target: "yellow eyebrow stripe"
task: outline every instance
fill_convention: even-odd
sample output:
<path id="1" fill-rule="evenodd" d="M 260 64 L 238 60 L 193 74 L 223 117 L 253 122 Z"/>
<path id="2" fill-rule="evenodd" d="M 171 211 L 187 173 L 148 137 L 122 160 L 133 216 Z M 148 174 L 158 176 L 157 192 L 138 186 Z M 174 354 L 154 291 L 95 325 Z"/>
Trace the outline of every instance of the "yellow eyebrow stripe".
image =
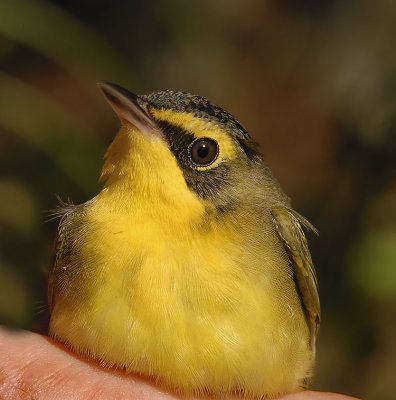
<path id="1" fill-rule="evenodd" d="M 211 138 L 217 141 L 219 145 L 219 157 L 217 161 L 209 167 L 204 168 L 212 168 L 224 161 L 228 160 L 232 160 L 237 157 L 237 153 L 235 144 L 232 138 L 228 132 L 222 129 L 220 125 L 198 117 L 191 113 L 176 111 L 168 109 L 158 109 L 152 108 L 150 111 L 156 120 L 167 122 L 172 125 L 179 127 L 194 135 L 194 137 L 199 138 L 206 137 Z"/>
<path id="2" fill-rule="evenodd" d="M 172 125 L 177 126 L 186 130 L 192 133 L 199 138 L 203 136 L 198 132 L 212 132 L 216 130 L 219 130 L 219 126 L 211 122 L 196 117 L 193 113 L 181 112 L 168 109 L 150 109 L 151 112 L 157 120 L 168 122 Z"/>

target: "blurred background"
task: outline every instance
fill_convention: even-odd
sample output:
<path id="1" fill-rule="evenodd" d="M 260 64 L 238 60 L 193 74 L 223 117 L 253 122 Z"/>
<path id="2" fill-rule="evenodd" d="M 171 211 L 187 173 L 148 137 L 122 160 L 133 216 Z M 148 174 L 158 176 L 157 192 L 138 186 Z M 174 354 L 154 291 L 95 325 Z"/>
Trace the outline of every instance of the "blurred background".
<path id="1" fill-rule="evenodd" d="M 321 236 L 309 238 L 319 277 L 323 317 L 318 349 L 315 389 L 344 392 L 369 399 L 394 399 L 393 390 L 396 374 L 396 1 L 390 0 L 266 0 L 207 0 L 185 2 L 181 0 L 134 1 L 88 1 L 0 0 L 0 324 L 45 332 L 48 319 L 46 304 L 46 274 L 51 263 L 57 221 L 47 221 L 46 211 L 56 208 L 58 196 L 79 203 L 91 198 L 101 189 L 97 182 L 105 149 L 114 136 L 119 123 L 96 87 L 96 82 L 106 80 L 116 82 L 138 93 L 167 89 L 178 89 L 204 95 L 236 116 L 260 144 L 267 162 L 298 210 L 319 229 Z"/>

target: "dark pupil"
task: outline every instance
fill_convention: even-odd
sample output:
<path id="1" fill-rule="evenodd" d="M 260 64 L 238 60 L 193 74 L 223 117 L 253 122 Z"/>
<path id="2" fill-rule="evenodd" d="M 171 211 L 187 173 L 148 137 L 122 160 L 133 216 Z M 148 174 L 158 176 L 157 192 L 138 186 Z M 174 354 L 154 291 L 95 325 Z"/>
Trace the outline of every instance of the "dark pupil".
<path id="1" fill-rule="evenodd" d="M 204 143 L 200 143 L 200 147 L 198 148 L 197 153 L 199 158 L 203 159 L 207 158 L 210 152 L 208 145 L 208 144 Z"/>
<path id="2" fill-rule="evenodd" d="M 200 139 L 193 143 L 190 149 L 190 157 L 193 162 L 198 165 L 205 166 L 209 165 L 214 162 L 218 155 L 218 146 L 217 142 L 211 139 Z"/>

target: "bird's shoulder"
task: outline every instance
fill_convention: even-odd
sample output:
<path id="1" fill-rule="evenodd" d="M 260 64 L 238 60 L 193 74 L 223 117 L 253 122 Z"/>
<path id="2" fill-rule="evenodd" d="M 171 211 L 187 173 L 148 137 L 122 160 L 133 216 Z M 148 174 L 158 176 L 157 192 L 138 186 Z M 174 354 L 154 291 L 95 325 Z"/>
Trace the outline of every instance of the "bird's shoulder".
<path id="1" fill-rule="evenodd" d="M 304 227 L 316 233 L 317 231 L 306 219 L 290 208 L 283 206 L 277 206 L 272 209 L 271 212 L 277 233 L 283 244 L 289 258 L 289 262 L 292 268 L 296 283 L 298 292 L 301 298 L 311 334 L 311 347 L 314 352 L 315 344 L 320 322 L 320 305 L 318 293 L 318 283 L 316 273 L 308 247 L 308 244 L 304 232 L 302 228 Z"/>
<path id="2" fill-rule="evenodd" d="M 59 276 L 69 262 L 75 248 L 81 244 L 79 237 L 83 234 L 84 226 L 86 226 L 86 204 L 78 205 L 68 202 L 60 201 L 58 208 L 52 212 L 52 217 L 59 219 L 58 231 L 56 236 L 53 255 L 53 261 L 50 267 L 48 277 L 48 298 L 50 309 L 52 309 L 54 302 L 54 294 L 56 290 L 55 286 L 59 283 Z"/>

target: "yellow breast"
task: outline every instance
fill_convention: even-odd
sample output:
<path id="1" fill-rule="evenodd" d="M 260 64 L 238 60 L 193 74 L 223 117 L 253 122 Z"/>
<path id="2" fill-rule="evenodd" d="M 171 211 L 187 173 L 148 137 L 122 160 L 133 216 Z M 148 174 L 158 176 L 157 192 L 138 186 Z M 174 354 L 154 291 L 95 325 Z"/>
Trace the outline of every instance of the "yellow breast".
<path id="1" fill-rule="evenodd" d="M 246 229 L 225 223 L 199 230 L 185 227 L 159 223 L 142 211 L 127 216 L 102 207 L 109 200 L 99 197 L 92 202 L 86 219 L 91 219 L 93 231 L 82 239 L 77 258 L 65 273 L 68 289 L 59 295 L 51 321 L 51 332 L 59 339 L 69 344 L 79 352 L 131 371 L 155 377 L 166 386 L 192 393 L 211 392 L 224 394 L 234 391 L 243 391 L 247 394 L 278 393 L 295 390 L 310 373 L 311 356 L 308 344 L 308 333 L 305 320 L 290 271 L 285 265 L 285 256 L 279 244 L 270 240 L 274 235 L 266 235 L 262 242 L 249 238 L 259 223 L 252 218 Z"/>
<path id="2" fill-rule="evenodd" d="M 305 379 L 311 375 L 312 356 L 309 346 L 309 334 L 306 321 L 285 252 L 264 211 L 251 209 L 230 211 L 226 217 L 208 218 L 204 203 L 188 189 L 176 161 L 168 156 L 169 151 L 162 144 L 146 141 L 140 136 L 133 137 L 131 132 L 123 132 L 113 144 L 113 154 L 117 154 L 117 163 L 109 157 L 103 173 L 109 175 L 108 184 L 96 198 L 77 208 L 63 223 L 64 260 L 54 271 L 54 299 L 49 333 L 82 354 L 145 376 L 151 376 L 167 387 L 188 394 L 212 393 L 222 395 L 238 392 L 257 397 L 269 396 L 301 389 Z M 148 179 L 141 173 L 126 179 L 127 171 L 147 171 L 156 170 L 155 178 Z M 144 154 L 150 154 L 149 146 L 156 146 L 154 158 L 139 157 L 139 146 L 144 146 Z M 136 156 L 129 157 L 132 146 Z M 165 181 L 167 190 L 162 190 Z"/>

